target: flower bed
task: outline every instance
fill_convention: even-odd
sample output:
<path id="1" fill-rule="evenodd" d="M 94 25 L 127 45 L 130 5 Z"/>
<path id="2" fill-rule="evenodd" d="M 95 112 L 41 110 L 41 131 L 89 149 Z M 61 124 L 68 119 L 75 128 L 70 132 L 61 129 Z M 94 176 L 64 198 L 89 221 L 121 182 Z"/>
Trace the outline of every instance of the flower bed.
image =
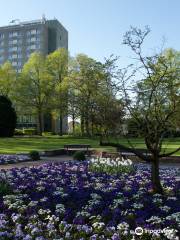
<path id="1" fill-rule="evenodd" d="M 0 239 L 46 240 L 71 239 L 83 240 L 88 239 L 94 240 L 99 239 L 128 240 L 132 239 L 135 227 L 141 227 L 147 230 L 137 239 L 177 239 L 175 235 L 180 226 L 180 183 L 175 181 L 177 170 L 162 169 L 160 173 L 163 185 L 166 190 L 166 195 L 151 195 L 150 171 L 146 167 L 140 166 L 137 171 L 130 174 L 125 173 L 109 175 L 105 173 L 94 172 L 90 172 L 87 163 L 81 163 L 65 162 L 60 164 L 47 164 L 36 167 L 7 170 L 0 170 L 0 179 L 6 179 L 13 190 L 12 194 L 0 196 Z M 164 229 L 164 233 L 152 232 L 153 228 L 155 230 Z M 168 227 L 172 232 L 168 231 Z"/>
<path id="2" fill-rule="evenodd" d="M 124 173 L 130 173 L 134 171 L 135 171 L 134 165 L 133 165 L 131 160 L 127 159 L 126 160 L 122 158 L 123 159 L 117 158 L 112 159 L 110 158 L 93 158 L 89 160 L 89 169 L 90 171 L 99 172 L 103 173 L 102 172 L 111 174 Z"/>
<path id="3" fill-rule="evenodd" d="M 13 154 L 15 155 L 10 154 L 12 155 L 3 154 L 0 154 L 0 165 L 2 164 L 6 164 L 15 163 L 22 162 L 30 160 L 30 157 L 27 155 L 22 155 L 24 154 L 19 155 Z"/>

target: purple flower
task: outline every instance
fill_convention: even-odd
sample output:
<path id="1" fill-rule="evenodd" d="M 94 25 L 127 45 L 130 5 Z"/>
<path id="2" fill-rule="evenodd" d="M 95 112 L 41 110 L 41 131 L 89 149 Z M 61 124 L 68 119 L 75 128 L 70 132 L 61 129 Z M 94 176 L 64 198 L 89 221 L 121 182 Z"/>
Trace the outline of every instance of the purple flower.
<path id="1" fill-rule="evenodd" d="M 114 233 L 112 237 L 112 240 L 120 240 L 120 238 L 119 234 L 115 233 Z"/>

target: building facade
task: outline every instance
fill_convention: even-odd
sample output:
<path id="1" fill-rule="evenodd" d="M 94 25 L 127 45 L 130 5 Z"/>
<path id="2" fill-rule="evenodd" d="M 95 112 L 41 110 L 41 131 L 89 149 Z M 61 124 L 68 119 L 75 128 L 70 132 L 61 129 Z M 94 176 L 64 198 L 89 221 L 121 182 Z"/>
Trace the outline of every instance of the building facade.
<path id="1" fill-rule="evenodd" d="M 54 51 L 59 48 L 64 48 L 68 50 L 68 32 L 63 26 L 57 19 L 47 20 L 43 17 L 43 19 L 24 22 L 20 22 L 16 20 L 13 20 L 10 25 L 6 26 L 0 27 L 0 65 L 8 61 L 10 62 L 17 72 L 21 72 L 23 66 L 27 61 L 30 56 L 33 52 L 39 52 L 46 55 Z M 18 123 L 19 127 L 33 127 L 36 125 L 35 120 L 32 116 L 20 116 Z M 50 131 L 51 130 L 57 132 L 59 127 L 58 124 L 58 120 L 52 120 L 50 116 L 46 116 L 45 121 L 45 131 Z M 64 128 L 64 132 L 66 132 L 68 127 L 67 124 L 67 118 L 64 118 L 63 123 Z"/>

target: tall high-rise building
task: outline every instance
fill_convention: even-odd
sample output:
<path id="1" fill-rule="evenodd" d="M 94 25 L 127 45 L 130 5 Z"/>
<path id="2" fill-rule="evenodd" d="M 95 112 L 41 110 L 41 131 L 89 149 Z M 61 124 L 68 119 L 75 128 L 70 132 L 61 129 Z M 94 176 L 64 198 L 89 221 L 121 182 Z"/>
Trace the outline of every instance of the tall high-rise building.
<path id="1" fill-rule="evenodd" d="M 17 20 L 13 20 L 10 25 L 6 26 L 0 27 L 0 64 L 2 64 L 8 60 L 12 63 L 13 67 L 19 72 L 20 72 L 24 64 L 28 59 L 31 53 L 37 51 L 42 53 L 46 55 L 50 53 L 59 48 L 64 48 L 68 49 L 68 33 L 67 31 L 58 20 L 54 19 L 55 20 L 46 20 L 44 17 L 40 20 L 36 20 L 25 22 L 20 22 Z"/>
<path id="2" fill-rule="evenodd" d="M 68 32 L 63 26 L 57 19 L 50 20 L 46 20 L 44 16 L 43 19 L 24 22 L 20 22 L 18 19 L 12 20 L 8 26 L 4 26 L 0 27 L 0 66 L 7 61 L 11 62 L 12 66 L 16 69 L 17 72 L 21 72 L 23 66 L 27 61 L 30 55 L 34 52 L 39 52 L 46 55 L 54 51 L 59 48 L 64 48 L 68 50 Z M 51 131 L 58 132 L 60 127 L 58 118 L 52 119 L 50 115 L 49 115 L 44 118 L 44 123 L 45 131 Z M 33 116 L 29 115 L 23 115 L 18 117 L 18 127 L 36 127 L 36 120 Z M 67 130 L 67 116 L 63 120 L 63 131 L 66 132 Z"/>

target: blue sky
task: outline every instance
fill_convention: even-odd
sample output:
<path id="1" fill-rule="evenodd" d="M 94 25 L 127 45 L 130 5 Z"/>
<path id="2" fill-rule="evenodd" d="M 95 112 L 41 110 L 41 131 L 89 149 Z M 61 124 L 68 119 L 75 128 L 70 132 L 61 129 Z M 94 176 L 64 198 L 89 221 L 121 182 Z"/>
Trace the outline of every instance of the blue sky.
<path id="1" fill-rule="evenodd" d="M 112 53 L 121 57 L 123 63 L 127 63 L 132 55 L 131 54 L 127 47 L 122 45 L 122 35 L 128 30 L 130 25 L 141 27 L 149 25 L 152 31 L 146 44 L 145 47 L 148 51 L 152 50 L 161 45 L 163 36 L 166 40 L 165 47 L 172 47 L 178 50 L 180 49 L 180 12 L 180 0 L 26 0 L 0 0 L 1 11 L 0 20 L 0 25 L 6 25 L 13 19 L 19 19 L 22 21 L 37 19 L 41 18 L 44 13 L 47 19 L 56 18 L 66 27 L 69 32 L 69 50 L 72 56 L 78 53 L 84 53 L 98 60 L 102 60 L 112 54 Z"/>

